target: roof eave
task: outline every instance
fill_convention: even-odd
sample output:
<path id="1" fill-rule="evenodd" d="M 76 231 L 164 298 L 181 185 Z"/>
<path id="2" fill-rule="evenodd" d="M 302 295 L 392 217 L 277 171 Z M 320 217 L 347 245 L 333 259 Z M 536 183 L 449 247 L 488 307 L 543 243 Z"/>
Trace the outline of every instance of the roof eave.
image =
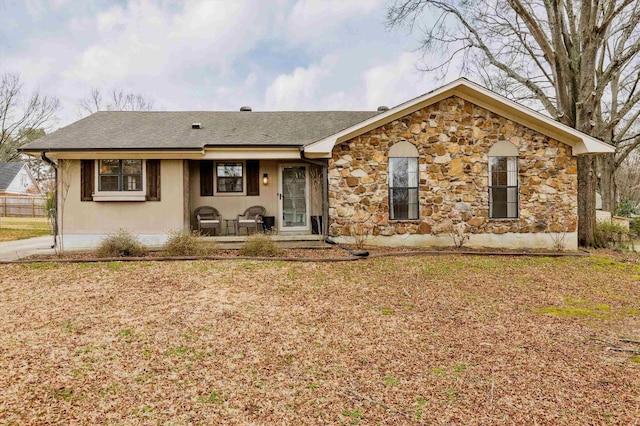
<path id="1" fill-rule="evenodd" d="M 466 79 L 461 78 L 440 88 L 401 104 L 383 113 L 322 139 L 307 145 L 303 148 L 307 156 L 321 158 L 329 155 L 337 143 L 343 142 L 427 106 L 454 95 L 459 96 L 471 102 L 553 138 L 572 147 L 573 155 L 608 153 L 616 152 L 614 147 L 528 108 L 495 93 Z"/>

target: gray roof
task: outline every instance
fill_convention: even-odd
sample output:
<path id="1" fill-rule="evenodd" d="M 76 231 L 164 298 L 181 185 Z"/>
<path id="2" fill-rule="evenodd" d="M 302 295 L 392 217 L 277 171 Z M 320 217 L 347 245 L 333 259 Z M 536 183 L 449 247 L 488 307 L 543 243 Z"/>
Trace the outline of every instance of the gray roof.
<path id="1" fill-rule="evenodd" d="M 21 162 L 10 162 L 6 163 L 0 163 L 0 190 L 6 190 L 18 173 L 23 167 L 25 163 Z"/>
<path id="2" fill-rule="evenodd" d="M 58 130 L 48 135 L 22 147 L 21 151 L 60 150 L 147 149 L 201 149 L 206 146 L 302 146 L 333 134 L 376 115 L 377 111 L 324 111 L 320 112 L 98 112 Z M 192 123 L 201 123 L 202 129 L 192 129 Z"/>

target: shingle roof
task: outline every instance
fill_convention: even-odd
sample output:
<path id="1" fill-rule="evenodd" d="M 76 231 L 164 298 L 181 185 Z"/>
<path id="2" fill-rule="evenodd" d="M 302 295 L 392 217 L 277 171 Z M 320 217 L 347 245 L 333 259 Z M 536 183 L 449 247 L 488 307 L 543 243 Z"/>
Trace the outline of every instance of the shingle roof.
<path id="1" fill-rule="evenodd" d="M 23 147 L 21 151 L 58 150 L 142 149 L 200 149 L 207 145 L 218 146 L 302 146 L 325 137 L 378 114 L 376 111 L 324 111 L 320 112 L 98 112 L 58 130 Z M 192 129 L 192 123 L 201 123 L 202 129 Z"/>
<path id="2" fill-rule="evenodd" d="M 0 190 L 6 190 L 20 170 L 21 170 L 25 163 L 21 162 L 10 162 L 6 163 L 0 163 Z"/>

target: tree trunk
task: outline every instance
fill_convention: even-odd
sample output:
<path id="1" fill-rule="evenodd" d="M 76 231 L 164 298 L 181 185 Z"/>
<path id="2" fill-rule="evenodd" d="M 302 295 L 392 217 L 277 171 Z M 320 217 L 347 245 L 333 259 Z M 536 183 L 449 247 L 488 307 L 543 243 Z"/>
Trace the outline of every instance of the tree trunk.
<path id="1" fill-rule="evenodd" d="M 595 206 L 595 193 L 597 181 L 595 170 L 595 158 L 590 155 L 581 155 L 577 157 L 578 171 L 578 240 L 579 246 L 588 247 L 595 247 L 595 242 L 594 235 L 596 219 Z"/>
<path id="2" fill-rule="evenodd" d="M 597 158 L 597 168 L 599 180 L 599 187 L 602 200 L 602 209 L 614 213 L 617 206 L 617 190 L 615 180 L 615 153 L 608 153 L 606 154 L 600 154 Z"/>

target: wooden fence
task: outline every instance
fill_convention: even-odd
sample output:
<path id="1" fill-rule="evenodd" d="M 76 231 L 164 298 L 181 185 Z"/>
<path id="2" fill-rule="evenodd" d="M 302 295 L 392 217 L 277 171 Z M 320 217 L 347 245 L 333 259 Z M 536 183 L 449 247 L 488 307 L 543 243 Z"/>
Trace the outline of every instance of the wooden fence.
<path id="1" fill-rule="evenodd" d="M 44 208 L 45 202 L 46 201 L 45 197 L 19 196 L 0 196 L 0 216 L 5 217 L 11 216 L 12 217 L 46 217 L 47 214 Z"/>

